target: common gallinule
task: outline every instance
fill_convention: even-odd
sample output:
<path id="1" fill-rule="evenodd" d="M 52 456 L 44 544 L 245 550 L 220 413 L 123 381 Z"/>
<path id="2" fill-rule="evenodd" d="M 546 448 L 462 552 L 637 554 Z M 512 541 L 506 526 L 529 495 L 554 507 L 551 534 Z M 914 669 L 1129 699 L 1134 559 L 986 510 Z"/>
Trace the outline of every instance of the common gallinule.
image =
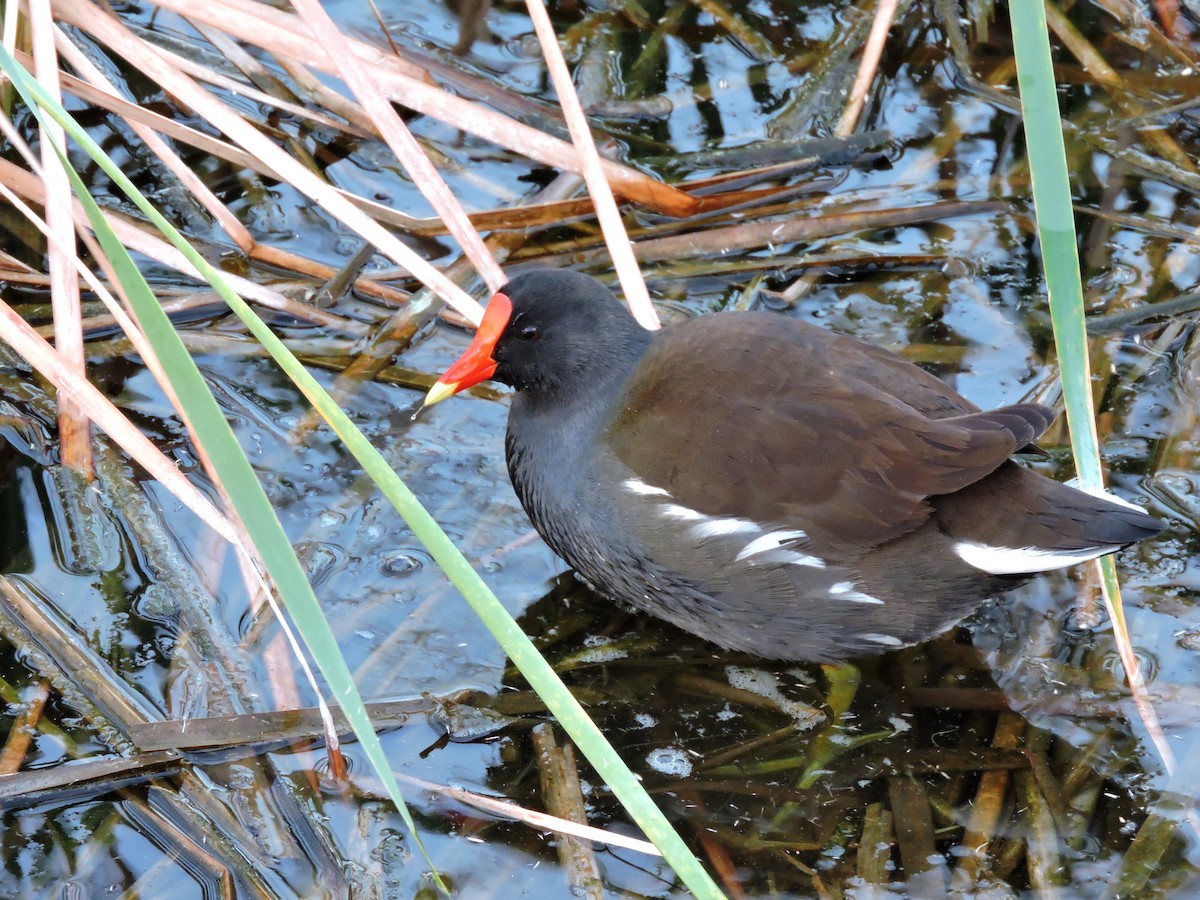
<path id="1" fill-rule="evenodd" d="M 737 312 L 702 316 L 652 332 L 643 329 L 601 283 L 569 271 L 533 271 L 516 277 L 493 297 L 471 346 L 428 393 L 427 405 L 490 377 L 516 389 L 508 419 L 506 455 L 513 486 L 531 521 L 550 547 L 599 591 L 720 645 L 767 657 L 821 661 L 878 653 L 926 640 L 953 625 L 986 599 L 1039 573 L 1108 554 L 1160 530 L 1156 520 L 1129 503 L 1091 495 L 1030 471 L 1009 458 L 1038 439 L 1056 416 L 1049 407 L 1023 403 L 983 412 L 934 376 L 884 350 L 771 312 Z"/>

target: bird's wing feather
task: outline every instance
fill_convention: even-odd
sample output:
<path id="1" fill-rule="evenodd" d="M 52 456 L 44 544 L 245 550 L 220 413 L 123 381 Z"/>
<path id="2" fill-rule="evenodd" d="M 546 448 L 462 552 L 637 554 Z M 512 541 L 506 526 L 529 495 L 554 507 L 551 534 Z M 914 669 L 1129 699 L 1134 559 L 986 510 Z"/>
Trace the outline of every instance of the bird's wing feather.
<path id="1" fill-rule="evenodd" d="M 888 391 L 840 363 L 839 357 L 865 345 L 775 316 L 744 316 L 713 331 L 702 317 L 671 329 L 654 342 L 602 440 L 641 481 L 667 492 L 675 503 L 711 516 L 741 517 L 780 526 L 795 524 L 823 545 L 873 546 L 914 529 L 930 514 L 926 497 L 954 492 L 981 479 L 1046 430 L 1054 414 L 1031 403 L 980 413 L 946 387 L 936 392 L 923 372 L 895 365 L 886 381 Z M 902 399 L 910 391 L 925 405 L 937 393 L 944 418 L 932 418 Z M 770 473 L 774 490 L 762 491 L 763 473 Z M 715 342 L 725 342 L 720 353 L 713 352 Z"/>

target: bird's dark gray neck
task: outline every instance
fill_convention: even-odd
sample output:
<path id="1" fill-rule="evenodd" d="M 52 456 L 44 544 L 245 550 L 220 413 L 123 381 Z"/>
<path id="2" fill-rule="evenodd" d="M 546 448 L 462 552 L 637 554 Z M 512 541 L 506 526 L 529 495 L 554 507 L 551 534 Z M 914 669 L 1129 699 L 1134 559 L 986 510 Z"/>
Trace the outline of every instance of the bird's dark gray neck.
<path id="1" fill-rule="evenodd" d="M 536 457 L 538 463 L 533 470 L 564 476 L 569 475 L 566 469 L 593 450 L 599 433 L 608 423 L 641 356 L 633 358 L 591 373 L 591 377 L 547 391 L 531 390 L 518 391 L 512 399 L 508 422 L 507 447 L 511 469 L 514 451 L 529 457 Z"/>
<path id="2" fill-rule="evenodd" d="M 614 356 L 604 367 L 593 366 L 587 377 L 569 385 L 569 389 L 518 391 L 512 400 L 506 437 L 506 456 L 510 477 L 519 499 L 537 528 L 556 552 L 563 553 L 552 530 L 562 523 L 576 522 L 580 511 L 578 500 L 590 490 L 586 478 L 595 477 L 596 468 L 590 464 L 601 443 L 600 436 L 618 409 L 627 384 L 650 342 L 651 332 L 644 332 L 645 339 L 638 342 L 637 352 Z"/>

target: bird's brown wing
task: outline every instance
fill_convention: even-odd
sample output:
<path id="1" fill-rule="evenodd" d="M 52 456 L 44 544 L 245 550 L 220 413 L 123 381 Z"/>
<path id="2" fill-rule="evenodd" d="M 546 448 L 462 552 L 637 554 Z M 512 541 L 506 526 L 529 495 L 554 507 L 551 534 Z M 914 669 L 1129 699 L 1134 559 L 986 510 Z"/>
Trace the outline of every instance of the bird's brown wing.
<path id="1" fill-rule="evenodd" d="M 1054 416 L 1048 408 L 1027 404 L 950 416 L 956 393 L 931 387 L 928 374 L 908 365 L 858 367 L 864 345 L 775 315 L 722 317 L 720 327 L 702 317 L 670 329 L 654 342 L 603 438 L 616 457 L 644 483 L 669 493 L 672 502 L 707 515 L 746 518 L 760 523 L 800 528 L 822 547 L 871 547 L 914 529 L 930 514 L 925 498 L 953 492 L 980 480 L 1043 432 Z M 910 392 L 924 405 L 937 403 L 944 418 L 932 418 L 903 399 Z M 888 376 L 862 377 L 861 367 Z"/>

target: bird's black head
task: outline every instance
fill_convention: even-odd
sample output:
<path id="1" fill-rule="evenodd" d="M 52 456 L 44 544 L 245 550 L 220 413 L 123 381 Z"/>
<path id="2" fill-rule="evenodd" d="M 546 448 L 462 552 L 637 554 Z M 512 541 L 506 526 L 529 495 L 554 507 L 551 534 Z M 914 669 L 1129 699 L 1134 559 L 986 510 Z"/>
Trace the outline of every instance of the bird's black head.
<path id="1" fill-rule="evenodd" d="M 641 327 L 605 286 L 589 276 L 565 270 L 535 270 L 516 277 L 492 297 L 471 347 L 444 373 L 425 401 L 433 403 L 489 377 L 531 395 L 553 396 L 585 389 L 590 382 L 602 381 L 615 374 L 623 374 L 639 359 L 649 342 L 650 333 Z"/>

